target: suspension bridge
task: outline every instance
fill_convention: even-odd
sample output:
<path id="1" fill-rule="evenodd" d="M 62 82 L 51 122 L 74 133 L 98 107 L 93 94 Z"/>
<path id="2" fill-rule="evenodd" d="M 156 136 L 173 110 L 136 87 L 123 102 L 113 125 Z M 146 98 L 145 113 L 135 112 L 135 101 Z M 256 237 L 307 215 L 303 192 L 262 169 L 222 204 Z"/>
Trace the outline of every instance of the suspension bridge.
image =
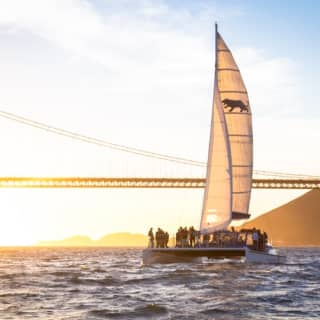
<path id="1" fill-rule="evenodd" d="M 194 178 L 184 177 L 85 177 L 15 177 L 0 177 L 0 188 L 204 188 L 206 183 L 205 178 L 201 177 Z M 55 127 L 10 113 L 0 110 L 0 117 L 42 130 L 76 140 L 136 155 L 166 161 L 174 162 L 180 164 L 205 168 L 207 163 L 174 156 L 152 152 L 123 145 L 117 144 Z M 252 183 L 252 187 L 258 189 L 320 189 L 320 177 L 308 175 L 255 170 Z"/>

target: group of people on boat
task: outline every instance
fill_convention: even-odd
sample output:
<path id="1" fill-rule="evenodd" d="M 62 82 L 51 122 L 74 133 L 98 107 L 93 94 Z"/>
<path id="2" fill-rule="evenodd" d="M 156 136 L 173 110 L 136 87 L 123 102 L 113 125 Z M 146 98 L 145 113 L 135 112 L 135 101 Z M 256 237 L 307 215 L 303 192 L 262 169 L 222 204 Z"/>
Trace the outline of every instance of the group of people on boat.
<path id="1" fill-rule="evenodd" d="M 253 244 L 252 247 L 254 250 L 258 250 L 261 251 L 265 250 L 268 243 L 268 236 L 266 232 L 263 232 L 259 229 L 253 228 L 252 231 L 252 240 Z"/>
<path id="2" fill-rule="evenodd" d="M 190 227 L 180 227 L 176 233 L 175 246 L 177 248 L 201 248 L 224 247 L 243 247 L 247 245 L 252 249 L 262 251 L 266 249 L 268 241 L 268 237 L 267 233 L 255 228 L 251 229 L 243 229 L 236 231 L 233 226 L 230 230 L 221 230 L 210 233 L 203 234 L 192 226 Z M 148 235 L 149 237 L 149 247 L 154 248 L 168 248 L 169 237 L 169 233 L 164 231 L 160 228 L 158 228 L 154 237 L 153 228 L 150 228 Z"/>
<path id="3" fill-rule="evenodd" d="M 198 248 L 221 247 L 228 247 L 232 246 L 234 247 L 243 246 L 245 243 L 243 237 L 241 237 L 239 233 L 234 230 L 234 228 L 230 231 L 226 230 L 213 232 L 214 233 L 207 233 L 201 234 L 200 230 L 195 230 L 192 225 L 189 229 L 180 227 L 176 234 L 176 248 Z"/>
<path id="4" fill-rule="evenodd" d="M 151 227 L 149 230 L 148 234 L 149 238 L 149 247 L 154 248 L 168 248 L 169 237 L 169 233 L 167 232 L 166 232 L 160 228 L 158 228 L 154 236 L 153 229 L 153 228 Z"/>
<path id="5" fill-rule="evenodd" d="M 236 231 L 233 228 L 231 231 L 227 230 L 224 230 L 216 231 L 211 234 L 204 234 L 202 244 L 203 242 L 203 247 L 241 247 L 245 246 L 246 242 L 246 241 L 244 237 L 241 233 Z"/>
<path id="6" fill-rule="evenodd" d="M 195 230 L 193 226 L 192 225 L 189 229 L 186 227 L 183 228 L 181 225 L 176 233 L 176 247 L 195 247 L 196 243 L 196 239 L 198 244 L 199 243 L 200 235 L 200 231 Z"/>

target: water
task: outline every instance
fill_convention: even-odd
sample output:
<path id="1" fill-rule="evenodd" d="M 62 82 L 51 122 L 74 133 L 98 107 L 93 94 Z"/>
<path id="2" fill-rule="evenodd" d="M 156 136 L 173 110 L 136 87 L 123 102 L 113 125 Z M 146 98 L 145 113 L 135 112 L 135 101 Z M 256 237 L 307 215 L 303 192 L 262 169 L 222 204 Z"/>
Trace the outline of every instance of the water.
<path id="1" fill-rule="evenodd" d="M 37 248 L 2 248 L 0 252 L 0 319 L 151 319 L 307 319 L 320 319 L 320 248 L 282 249 L 281 253 L 289 256 L 286 265 L 252 265 L 241 262 L 208 262 L 200 264 L 182 264 L 143 266 L 141 262 L 141 250 L 133 249 L 116 249 L 94 248 L 87 249 Z"/>

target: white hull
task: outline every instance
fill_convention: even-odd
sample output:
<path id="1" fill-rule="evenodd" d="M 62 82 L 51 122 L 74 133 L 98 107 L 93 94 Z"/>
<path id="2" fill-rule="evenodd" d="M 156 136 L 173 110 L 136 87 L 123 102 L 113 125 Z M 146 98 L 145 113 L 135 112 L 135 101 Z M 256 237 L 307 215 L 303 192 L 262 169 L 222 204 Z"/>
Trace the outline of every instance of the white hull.
<path id="1" fill-rule="evenodd" d="M 246 248 L 246 261 L 250 263 L 255 263 L 276 264 L 280 264 L 285 263 L 287 257 L 277 254 L 276 250 L 271 248 L 265 251 L 259 251 L 253 250 L 249 248 Z"/>

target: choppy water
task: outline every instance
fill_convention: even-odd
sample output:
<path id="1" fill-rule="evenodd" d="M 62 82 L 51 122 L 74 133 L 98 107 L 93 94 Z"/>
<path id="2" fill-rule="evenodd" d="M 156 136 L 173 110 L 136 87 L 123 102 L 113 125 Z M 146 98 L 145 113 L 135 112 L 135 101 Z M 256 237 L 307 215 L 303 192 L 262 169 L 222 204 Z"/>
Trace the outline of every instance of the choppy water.
<path id="1" fill-rule="evenodd" d="M 306 249 L 282 249 L 281 253 L 288 255 L 288 262 L 284 265 L 254 265 L 238 262 L 210 262 L 199 264 L 182 264 L 143 266 L 141 262 L 141 250 L 133 249 L 106 249 L 102 248 L 84 249 L 38 249 L 34 248 L 14 249 L 0 249 L 0 319 L 186 319 L 320 319 L 320 248 Z"/>

